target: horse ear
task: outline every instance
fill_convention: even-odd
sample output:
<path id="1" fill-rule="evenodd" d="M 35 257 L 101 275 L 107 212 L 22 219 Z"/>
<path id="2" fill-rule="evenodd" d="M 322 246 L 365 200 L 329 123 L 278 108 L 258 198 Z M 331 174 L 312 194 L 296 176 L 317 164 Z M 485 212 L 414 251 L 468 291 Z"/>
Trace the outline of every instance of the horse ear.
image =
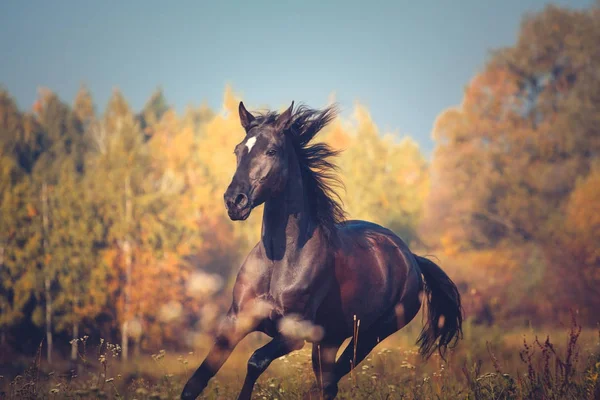
<path id="1" fill-rule="evenodd" d="M 275 124 L 276 130 L 279 132 L 285 131 L 289 126 L 289 124 L 291 120 L 293 110 L 294 102 L 295 101 L 292 101 L 291 106 L 278 117 Z"/>
<path id="2" fill-rule="evenodd" d="M 247 130 L 247 129 L 250 125 L 255 119 L 255 118 L 251 113 L 247 111 L 242 101 L 240 101 L 239 106 L 239 115 L 241 124 L 243 128 Z"/>

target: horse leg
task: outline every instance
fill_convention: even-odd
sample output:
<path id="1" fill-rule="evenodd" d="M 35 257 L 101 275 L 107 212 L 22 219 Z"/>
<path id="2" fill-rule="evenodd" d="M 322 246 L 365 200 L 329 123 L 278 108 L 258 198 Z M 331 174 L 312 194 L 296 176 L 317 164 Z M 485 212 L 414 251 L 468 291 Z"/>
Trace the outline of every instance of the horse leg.
<path id="1" fill-rule="evenodd" d="M 255 326 L 241 323 L 236 315 L 229 315 L 218 331 L 215 342 L 205 359 L 186 384 L 181 395 L 181 400 L 192 400 L 197 398 L 207 385 L 209 380 L 215 375 L 229 357 L 235 347 L 246 335 L 254 330 Z"/>
<path id="2" fill-rule="evenodd" d="M 311 399 L 313 393 L 318 391 L 319 395 L 315 398 L 321 398 L 321 393 L 323 398 L 328 400 L 336 397 L 338 390 L 337 383 L 339 379 L 336 378 L 335 371 L 335 361 L 337 352 L 342 342 L 332 342 L 330 343 L 325 341 L 321 343 L 314 343 L 312 350 L 312 366 L 316 379 L 317 385 L 311 392 Z"/>
<path id="3" fill-rule="evenodd" d="M 359 332 L 357 344 L 353 338 L 335 364 L 335 376 L 337 381 L 350 372 L 352 368 L 356 368 L 378 343 L 399 330 L 404 324 L 399 325 L 397 316 L 392 308 L 391 312 L 386 313 L 364 332 Z M 356 347 L 356 359 L 355 356 L 355 345 Z"/>
<path id="4" fill-rule="evenodd" d="M 293 351 L 301 349 L 304 345 L 304 341 L 295 339 L 288 339 L 282 336 L 277 336 L 264 346 L 255 351 L 248 361 L 246 377 L 241 391 L 237 400 L 250 400 L 253 389 L 256 382 L 260 376 L 268 367 L 272 361 Z"/>

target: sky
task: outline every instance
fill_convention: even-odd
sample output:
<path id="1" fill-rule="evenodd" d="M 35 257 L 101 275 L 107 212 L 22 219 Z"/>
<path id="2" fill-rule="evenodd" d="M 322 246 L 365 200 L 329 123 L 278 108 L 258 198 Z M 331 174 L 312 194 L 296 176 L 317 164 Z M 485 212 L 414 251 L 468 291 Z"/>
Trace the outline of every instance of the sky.
<path id="1" fill-rule="evenodd" d="M 29 109 L 37 96 L 38 87 L 48 87 L 70 103 L 82 82 L 90 88 L 98 110 L 103 109 L 113 89 L 118 86 L 134 109 L 139 110 L 157 87 L 162 87 L 168 102 L 178 110 L 205 102 L 216 109 L 221 108 L 225 86 L 229 84 L 250 109 L 267 105 L 280 109 L 293 101 L 317 108 L 325 106 L 333 94 L 344 116 L 350 116 L 357 101 L 366 106 L 382 132 L 413 136 L 428 158 L 434 146 L 430 133 L 436 116 L 446 108 L 460 104 L 464 88 L 475 74 L 482 69 L 491 50 L 515 44 L 523 13 L 542 10 L 549 1 L 537 0 L 486 0 L 358 1 L 350 0 L 260 1 L 153 1 L 91 1 L 87 0 L 27 1 L 0 1 L 0 85 L 9 90 L 22 109 Z M 559 0 L 553 4 L 578 8 L 588 7 L 594 0 Z"/>

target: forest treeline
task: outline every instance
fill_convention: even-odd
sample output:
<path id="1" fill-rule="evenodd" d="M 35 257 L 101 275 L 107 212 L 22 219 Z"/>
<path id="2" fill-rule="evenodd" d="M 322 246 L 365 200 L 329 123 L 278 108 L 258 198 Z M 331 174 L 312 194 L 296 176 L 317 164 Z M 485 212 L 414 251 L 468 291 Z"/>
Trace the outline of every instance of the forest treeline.
<path id="1" fill-rule="evenodd" d="M 0 90 L 0 346 L 13 352 L 32 352 L 43 339 L 46 358 L 52 358 L 53 339 L 58 334 L 63 342 L 89 334 L 121 343 L 123 357 L 142 351 L 193 346 L 197 333 L 210 331 L 228 304 L 229 287 L 244 256 L 259 238 L 261 213 L 255 213 L 244 223 L 230 222 L 221 199 L 235 169 L 233 150 L 244 134 L 237 115 L 238 96 L 227 87 L 221 111 L 199 106 L 177 113 L 158 89 L 141 110 L 132 110 L 122 92 L 115 90 L 100 114 L 90 92 L 83 85 L 72 103 L 66 102 L 49 89 L 42 89 L 32 109 L 19 108 L 7 90 Z M 576 11 L 552 6 L 524 18 L 516 45 L 493 52 L 479 74 L 468 84 L 461 104 L 442 112 L 432 126 L 436 148 L 430 163 L 413 140 L 381 133 L 366 108 L 357 104 L 352 119 L 338 118 L 320 134 L 323 140 L 343 151 L 336 161 L 346 188 L 339 192 L 352 219 L 365 219 L 390 227 L 422 254 L 435 254 L 462 290 L 468 315 L 480 322 L 512 321 L 516 323 L 556 324 L 572 307 L 587 324 L 597 324 L 600 296 L 600 12 L 597 7 Z"/>

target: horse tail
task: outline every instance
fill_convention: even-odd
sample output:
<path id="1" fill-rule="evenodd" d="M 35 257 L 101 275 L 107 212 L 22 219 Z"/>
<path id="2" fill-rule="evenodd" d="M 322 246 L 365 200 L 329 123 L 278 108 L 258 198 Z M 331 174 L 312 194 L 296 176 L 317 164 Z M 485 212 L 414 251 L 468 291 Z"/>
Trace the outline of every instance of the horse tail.
<path id="1" fill-rule="evenodd" d="M 448 347 L 454 347 L 462 335 L 462 328 L 463 314 L 460 294 L 455 284 L 439 266 L 430 260 L 420 256 L 414 255 L 425 281 L 424 293 L 427 304 L 427 320 L 416 343 L 420 346 L 419 352 L 423 357 L 429 358 L 437 349 L 443 360 Z"/>

